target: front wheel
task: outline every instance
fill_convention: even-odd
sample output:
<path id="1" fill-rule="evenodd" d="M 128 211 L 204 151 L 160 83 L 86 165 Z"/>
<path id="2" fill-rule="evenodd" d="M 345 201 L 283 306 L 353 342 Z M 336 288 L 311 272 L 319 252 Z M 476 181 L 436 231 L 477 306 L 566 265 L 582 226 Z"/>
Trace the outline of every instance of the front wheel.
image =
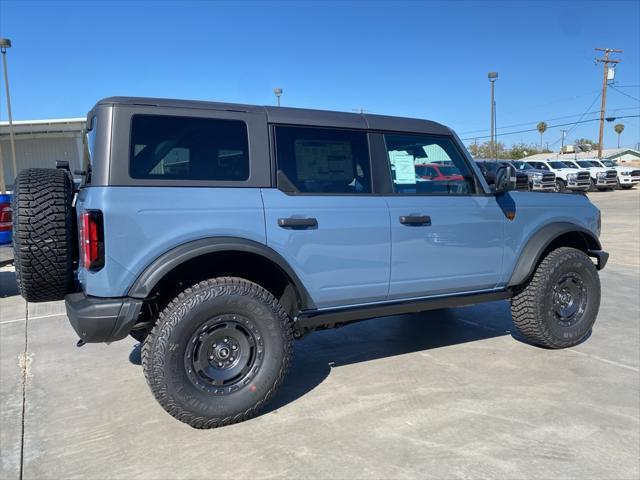
<path id="1" fill-rule="evenodd" d="M 566 190 L 566 186 L 565 182 L 561 179 L 556 179 L 556 183 L 555 190 L 557 192 L 564 193 Z"/>
<path id="2" fill-rule="evenodd" d="M 589 335 L 599 310 L 601 290 L 598 273 L 591 259 L 583 252 L 574 248 L 562 247 L 550 252 L 538 266 L 532 278 L 511 300 L 511 309 L 514 325 L 527 340 L 534 344 L 550 348 L 565 348 L 578 344 Z"/>
<path id="3" fill-rule="evenodd" d="M 205 281 L 187 289 L 174 299 L 160 315 L 158 322 L 146 338 L 142 350 L 142 365 L 147 382 L 155 398 L 169 414 L 195 428 L 213 428 L 249 419 L 267 403 L 280 385 L 286 373 L 292 353 L 292 327 L 289 317 L 275 298 L 259 285 L 240 278 L 222 277 Z"/>

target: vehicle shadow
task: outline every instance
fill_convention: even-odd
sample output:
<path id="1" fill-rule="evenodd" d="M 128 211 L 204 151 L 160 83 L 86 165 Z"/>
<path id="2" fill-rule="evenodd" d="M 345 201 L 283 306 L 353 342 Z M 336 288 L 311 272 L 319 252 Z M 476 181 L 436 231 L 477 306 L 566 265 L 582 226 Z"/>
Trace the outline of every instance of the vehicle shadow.
<path id="1" fill-rule="evenodd" d="M 469 307 L 440 310 L 400 316 L 378 318 L 345 326 L 341 328 L 315 332 L 294 344 L 294 358 L 286 379 L 276 395 L 263 412 L 268 413 L 283 407 L 308 393 L 323 382 L 329 375 L 332 368 L 410 353 L 445 347 L 512 334 L 512 321 L 508 302 L 503 301 Z"/>
<path id="2" fill-rule="evenodd" d="M 341 328 L 319 331 L 295 342 L 293 360 L 287 377 L 275 396 L 262 413 L 273 412 L 295 401 L 311 391 L 325 380 L 331 372 L 332 368 L 410 353 L 440 348 L 512 334 L 512 321 L 508 302 L 501 301 L 467 307 L 446 309 L 407 315 L 377 318 L 347 325 Z M 140 351 L 142 345 L 136 344 L 129 356 L 130 363 L 141 365 Z"/>

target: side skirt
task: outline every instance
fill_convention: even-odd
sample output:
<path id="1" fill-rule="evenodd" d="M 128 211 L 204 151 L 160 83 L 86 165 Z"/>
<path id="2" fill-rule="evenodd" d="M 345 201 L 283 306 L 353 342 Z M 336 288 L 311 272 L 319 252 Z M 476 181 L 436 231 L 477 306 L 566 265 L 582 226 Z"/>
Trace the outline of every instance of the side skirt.
<path id="1" fill-rule="evenodd" d="M 297 317 L 294 326 L 294 338 L 300 338 L 314 330 L 339 327 L 345 324 L 379 317 L 415 313 L 432 310 L 465 306 L 511 298 L 514 294 L 510 288 L 506 290 L 470 294 L 445 296 L 407 301 L 394 301 L 372 305 L 367 305 L 326 310 L 311 310 L 301 311 Z"/>

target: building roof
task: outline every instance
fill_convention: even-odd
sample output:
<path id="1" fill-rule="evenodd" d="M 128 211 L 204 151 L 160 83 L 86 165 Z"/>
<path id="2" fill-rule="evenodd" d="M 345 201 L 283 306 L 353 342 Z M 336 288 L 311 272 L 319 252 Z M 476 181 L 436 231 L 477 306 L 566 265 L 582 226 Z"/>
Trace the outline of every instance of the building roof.
<path id="1" fill-rule="evenodd" d="M 577 159 L 588 159 L 597 158 L 598 154 L 597 148 L 586 152 L 566 153 L 562 154 L 558 152 L 546 153 L 540 153 L 523 158 L 524 161 L 535 160 L 555 160 L 570 159 L 568 160 Z M 602 158 L 607 159 L 617 157 L 624 154 L 629 154 L 634 155 L 640 158 L 640 151 L 627 148 L 611 148 L 602 150 Z"/>
<path id="2" fill-rule="evenodd" d="M 83 130 L 86 122 L 86 118 L 67 118 L 64 119 L 28 120 L 13 121 L 13 127 L 16 138 L 22 138 L 27 135 L 59 134 L 76 135 L 80 134 Z M 2 121 L 0 124 L 0 136 L 9 136 L 9 121 Z"/>

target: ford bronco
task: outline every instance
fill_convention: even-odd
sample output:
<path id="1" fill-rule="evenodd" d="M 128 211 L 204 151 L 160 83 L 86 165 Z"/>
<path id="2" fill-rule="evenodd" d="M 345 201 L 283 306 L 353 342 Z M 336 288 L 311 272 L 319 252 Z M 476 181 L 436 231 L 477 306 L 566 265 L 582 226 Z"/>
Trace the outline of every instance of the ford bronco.
<path id="1" fill-rule="evenodd" d="M 87 342 L 112 342 L 130 335 L 141 342 L 142 369 L 155 399 L 174 417 L 196 428 L 211 428 L 252 418 L 276 393 L 290 364 L 293 340 L 314 331 L 369 318 L 502 300 L 510 301 L 514 325 L 528 342 L 549 348 L 571 347 L 589 337 L 600 303 L 599 271 L 609 258 L 600 245 L 600 212 L 586 196 L 515 191 L 515 168 L 500 164 L 495 173 L 495 186 L 491 188 L 453 130 L 432 121 L 376 115 L 192 101 L 115 97 L 99 101 L 88 114 L 82 184 L 76 188 L 68 165 L 60 161 L 57 168 L 23 170 L 17 178 L 13 205 L 15 263 L 19 291 L 29 303 L 65 299 L 68 318 L 82 345 Z M 419 182 L 415 166 L 430 163 L 452 168 L 458 174 Z"/>

